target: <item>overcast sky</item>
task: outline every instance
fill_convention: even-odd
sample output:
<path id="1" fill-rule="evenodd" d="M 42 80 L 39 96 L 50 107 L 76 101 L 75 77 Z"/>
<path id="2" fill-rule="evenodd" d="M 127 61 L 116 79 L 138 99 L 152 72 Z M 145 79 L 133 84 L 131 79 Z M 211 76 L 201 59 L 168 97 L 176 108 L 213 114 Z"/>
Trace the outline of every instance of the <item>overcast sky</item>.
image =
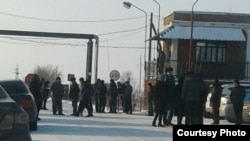
<path id="1" fill-rule="evenodd" d="M 7 30 L 35 31 L 48 32 L 73 33 L 94 34 L 99 36 L 100 41 L 98 78 L 104 79 L 105 81 L 109 81 L 109 72 L 112 70 L 117 70 L 121 73 L 128 71 L 132 72 L 135 79 L 139 81 L 140 63 L 142 67 L 142 81 L 143 79 L 143 73 L 145 28 L 145 13 L 134 7 L 127 9 L 123 7 L 123 0 L 0 0 L 0 30 Z M 50 38 L 40 38 L 0 35 L 0 79 L 15 78 L 15 69 L 18 64 L 20 74 L 19 76 L 22 80 L 29 73 L 33 71 L 36 66 L 42 66 L 51 65 L 56 66 L 64 75 L 62 79 L 66 81 L 68 73 L 75 74 L 76 78 L 85 77 L 86 57 L 86 50 L 87 40 Z M 250 13 L 250 0 L 199 0 L 195 7 L 195 11 L 231 12 L 236 13 Z M 160 5 L 160 22 L 161 28 L 163 23 L 162 18 L 174 11 L 181 10 L 190 11 L 195 0 L 156 0 Z M 147 22 L 149 26 L 149 16 L 152 11 L 154 17 L 154 25 L 158 25 L 158 15 L 159 6 L 152 0 L 127 0 L 147 13 Z"/>

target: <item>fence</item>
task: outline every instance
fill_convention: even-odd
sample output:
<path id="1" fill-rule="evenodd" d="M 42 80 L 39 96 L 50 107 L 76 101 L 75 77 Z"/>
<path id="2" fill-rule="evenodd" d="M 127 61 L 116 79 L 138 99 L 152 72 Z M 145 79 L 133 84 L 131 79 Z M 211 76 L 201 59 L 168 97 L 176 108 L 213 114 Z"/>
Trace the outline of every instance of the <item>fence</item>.
<path id="1" fill-rule="evenodd" d="M 229 80 L 233 79 L 246 80 L 250 80 L 250 62 L 237 62 L 215 63 L 211 63 L 201 62 L 203 63 L 195 62 L 191 62 L 190 65 L 190 69 L 189 66 L 189 62 L 187 61 L 181 61 L 172 60 L 168 61 L 165 61 L 164 66 L 164 68 L 171 66 L 174 70 L 173 74 L 177 76 L 181 76 L 186 74 L 189 70 L 191 70 L 198 73 L 202 76 L 202 78 L 207 80 L 216 78 L 219 79 Z M 146 75 L 146 79 L 156 79 L 159 74 L 157 71 L 157 65 L 156 61 L 152 61 L 150 62 L 146 62 L 146 68 L 145 66 Z"/>

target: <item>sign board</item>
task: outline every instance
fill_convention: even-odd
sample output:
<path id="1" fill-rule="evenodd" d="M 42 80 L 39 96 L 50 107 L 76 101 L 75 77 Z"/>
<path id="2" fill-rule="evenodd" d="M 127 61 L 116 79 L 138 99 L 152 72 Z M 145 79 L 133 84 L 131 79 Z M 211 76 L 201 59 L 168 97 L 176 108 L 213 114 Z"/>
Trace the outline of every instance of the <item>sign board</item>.
<path id="1" fill-rule="evenodd" d="M 71 77 L 72 79 L 74 76 L 74 74 L 68 74 L 68 79 L 67 77 L 68 81 L 71 81 Z"/>
<path id="2" fill-rule="evenodd" d="M 116 70 L 112 70 L 110 73 L 110 79 L 113 79 L 115 81 L 119 79 L 120 77 L 120 73 Z"/>

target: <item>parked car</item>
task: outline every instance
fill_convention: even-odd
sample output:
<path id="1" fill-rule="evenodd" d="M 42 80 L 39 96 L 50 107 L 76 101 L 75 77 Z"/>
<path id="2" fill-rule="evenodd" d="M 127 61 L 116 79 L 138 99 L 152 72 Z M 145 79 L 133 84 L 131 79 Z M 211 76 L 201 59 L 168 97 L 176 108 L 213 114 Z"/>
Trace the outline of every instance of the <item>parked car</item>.
<path id="1" fill-rule="evenodd" d="M 10 98 L 5 90 L 0 85 L 0 140 L 3 141 L 29 141 L 33 140 L 31 138 L 29 126 L 29 119 L 28 115 L 23 109 L 23 108 L 18 105 L 14 100 Z"/>
<path id="2" fill-rule="evenodd" d="M 33 96 L 28 88 L 28 87 L 22 80 L 16 79 L 12 79 L 14 80 L 0 80 L 0 84 L 5 90 L 11 98 L 27 112 L 29 116 L 29 126 L 30 130 L 37 130 L 37 109 L 35 101 Z"/>
<path id="3" fill-rule="evenodd" d="M 221 102 L 219 110 L 219 114 L 221 118 L 225 118 L 225 108 L 227 104 L 229 96 L 231 93 L 231 89 L 233 86 L 233 84 L 223 84 L 222 86 L 223 90 L 222 91 Z M 204 116 L 208 118 L 212 116 L 212 107 L 210 105 L 211 92 L 209 92 L 207 96 L 207 99 L 205 107 L 205 111 Z M 250 84 L 239 84 L 245 87 L 246 89 L 249 88 L 250 90 Z"/>
<path id="4" fill-rule="evenodd" d="M 243 110 L 242 117 L 242 121 L 243 123 L 247 123 L 250 124 L 250 89 L 247 89 L 246 91 L 246 95 L 244 101 Z M 228 98 L 227 103 L 225 107 L 225 119 L 230 122 L 234 122 L 233 123 L 236 121 L 234 111 L 233 106 L 231 102 L 230 98 Z"/>

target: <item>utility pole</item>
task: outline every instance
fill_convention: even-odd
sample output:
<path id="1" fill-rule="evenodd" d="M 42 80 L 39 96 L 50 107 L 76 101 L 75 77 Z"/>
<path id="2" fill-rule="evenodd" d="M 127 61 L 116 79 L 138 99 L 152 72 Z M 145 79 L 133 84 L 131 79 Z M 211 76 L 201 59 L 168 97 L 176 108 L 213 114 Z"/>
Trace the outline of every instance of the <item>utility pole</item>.
<path id="1" fill-rule="evenodd" d="M 148 66 L 147 67 L 148 67 L 146 71 L 146 67 L 147 66 L 143 66 L 145 67 L 147 79 L 151 78 L 150 77 L 151 71 L 150 73 L 151 69 L 151 65 L 152 67 L 151 62 L 151 56 L 152 42 L 153 41 L 149 40 L 149 44 L 148 55 Z M 152 25 L 153 21 L 153 13 L 151 13 L 150 18 L 150 28 L 149 39 L 153 38 L 152 37 L 152 31 L 153 23 Z"/>
<path id="2" fill-rule="evenodd" d="M 93 47 L 93 43 L 92 39 L 89 39 L 89 40 L 87 44 L 87 57 L 86 72 L 86 80 L 89 79 L 91 83 L 92 75 L 92 57 Z"/>
<path id="3" fill-rule="evenodd" d="M 142 105 L 142 100 L 141 87 L 141 55 L 140 58 L 140 70 L 139 83 L 139 88 L 140 102 L 140 111 L 141 113 Z"/>
<path id="4" fill-rule="evenodd" d="M 15 79 L 19 79 L 19 73 L 20 75 L 18 65 L 18 63 L 15 69 L 15 76 L 16 74 Z"/>
<path id="5" fill-rule="evenodd" d="M 194 13 L 193 10 L 194 12 L 194 7 L 198 1 L 199 0 L 197 0 L 193 3 L 192 7 L 191 16 L 191 26 L 190 37 L 189 52 L 189 66 L 188 64 L 189 68 L 189 71 L 191 71 L 192 67 L 191 59 L 192 55 L 193 41 L 193 17 Z"/>

